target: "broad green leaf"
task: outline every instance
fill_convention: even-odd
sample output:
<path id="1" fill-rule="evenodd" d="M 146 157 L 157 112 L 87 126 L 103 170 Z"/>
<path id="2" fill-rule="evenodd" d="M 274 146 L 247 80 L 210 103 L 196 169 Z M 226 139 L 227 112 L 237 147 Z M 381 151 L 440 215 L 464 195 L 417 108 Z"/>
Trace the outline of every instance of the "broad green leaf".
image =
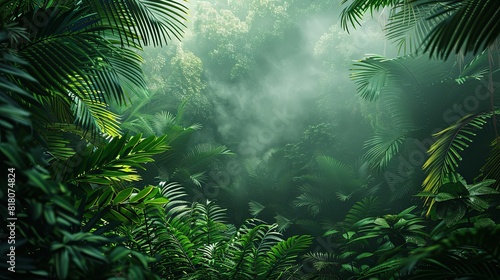
<path id="1" fill-rule="evenodd" d="M 131 187 L 126 189 L 125 189 L 119 192 L 113 200 L 113 204 L 118 204 L 123 202 L 130 197 L 135 188 Z"/>
<path id="2" fill-rule="evenodd" d="M 385 219 L 381 218 L 376 218 L 378 219 L 375 219 L 374 223 L 380 226 L 386 227 L 389 228 L 390 226 Z"/>
<path id="3" fill-rule="evenodd" d="M 165 204 L 169 202 L 169 200 L 168 199 L 163 197 L 158 197 L 160 198 L 156 198 L 151 200 L 146 200 L 145 199 L 144 204 Z"/>
<path id="4" fill-rule="evenodd" d="M 59 279 L 66 279 L 68 275 L 69 265 L 69 261 L 70 261 L 69 257 L 68 252 L 65 248 L 60 252 L 56 253 L 55 258 L 55 262 L 56 272 Z"/>
<path id="5" fill-rule="evenodd" d="M 101 208 L 101 207 L 105 207 L 109 204 L 113 197 L 113 191 L 111 188 L 107 188 L 99 197 L 98 201 L 97 202 L 97 206 Z"/>
<path id="6" fill-rule="evenodd" d="M 132 250 L 122 247 L 115 247 L 111 252 L 109 255 L 110 260 L 111 262 L 115 262 L 129 255 L 131 251 Z"/>
<path id="7" fill-rule="evenodd" d="M 136 194 L 132 194 L 129 201 L 132 203 L 138 202 L 142 199 L 146 197 L 155 187 L 153 186 L 150 186 L 146 187 L 138 193 Z"/>
<path id="8" fill-rule="evenodd" d="M 440 192 L 435 196 L 435 200 L 436 202 L 440 202 L 449 200 L 458 199 L 458 197 L 456 195 L 444 192 Z"/>

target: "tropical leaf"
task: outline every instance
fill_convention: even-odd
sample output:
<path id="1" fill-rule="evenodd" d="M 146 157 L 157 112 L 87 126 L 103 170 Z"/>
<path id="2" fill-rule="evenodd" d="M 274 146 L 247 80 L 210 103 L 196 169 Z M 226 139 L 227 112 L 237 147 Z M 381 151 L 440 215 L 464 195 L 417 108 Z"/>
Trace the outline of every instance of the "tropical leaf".
<path id="1" fill-rule="evenodd" d="M 483 179 L 488 178 L 497 180 L 496 181 L 495 187 L 498 191 L 500 188 L 500 146 L 499 138 L 495 138 L 491 144 L 491 150 L 490 155 L 486 162 L 481 169 L 481 174 L 478 176 Z"/>
<path id="2" fill-rule="evenodd" d="M 447 59 L 451 53 L 465 53 L 469 52 L 476 54 L 481 52 L 496 41 L 500 33 L 500 6 L 497 0 L 418 0 L 412 1 L 390 0 L 353 0 L 341 13 L 341 26 L 348 31 L 348 22 L 354 27 L 360 25 L 360 21 L 368 11 L 380 10 L 387 7 L 391 13 L 388 26 L 390 38 L 401 38 L 406 33 L 414 38 L 410 39 L 415 41 L 414 47 L 419 41 L 423 44 L 424 52 L 430 52 L 431 56 L 435 54 L 439 57 Z M 399 39 L 404 47 L 409 38 L 405 36 L 405 40 Z M 349 1 L 343 0 L 342 5 Z M 420 14 L 423 10 L 424 14 Z"/>
<path id="3" fill-rule="evenodd" d="M 265 206 L 255 201 L 251 200 L 249 203 L 249 210 L 251 215 L 255 217 L 263 210 L 265 209 Z"/>
<path id="4" fill-rule="evenodd" d="M 345 225 L 348 227 L 352 226 L 356 223 L 364 219 L 364 218 L 376 216 L 380 210 L 381 205 L 377 197 L 367 197 L 359 201 L 354 204 L 348 212 L 344 220 Z"/>
<path id="5" fill-rule="evenodd" d="M 495 42 L 500 34 L 500 4 L 495 0 L 463 0 L 459 1 L 455 0 L 446 0 L 442 1 L 430 0 L 416 0 L 415 5 L 441 4 L 440 10 L 433 14 L 432 18 L 437 17 L 442 15 L 446 15 L 446 19 L 440 21 L 438 25 L 428 34 L 427 43 L 425 47 L 425 51 L 430 51 L 431 55 L 435 54 L 438 56 L 446 59 L 451 53 L 468 52 L 476 54 L 484 50 Z"/>
<path id="6" fill-rule="evenodd" d="M 298 196 L 294 201 L 294 205 L 297 207 L 307 207 L 308 211 L 312 214 L 311 215 L 315 216 L 319 214 L 325 201 L 323 197 L 319 196 L 316 195 L 314 189 L 311 185 L 307 184 L 303 186 L 302 185 L 301 190 L 304 192 Z"/>
<path id="7" fill-rule="evenodd" d="M 462 158 L 460 154 L 463 150 L 467 148 L 472 141 L 472 137 L 476 136 L 474 131 L 482 128 L 493 114 L 491 112 L 468 115 L 462 118 L 455 124 L 439 132 L 434 135 L 437 139 L 429 149 L 429 159 L 424 163 L 423 168 L 426 171 L 427 175 L 423 183 L 423 188 L 425 192 L 437 193 L 438 189 L 450 175 L 454 175 L 457 167 Z M 425 203 L 429 205 L 429 210 L 432 207 L 433 201 L 426 198 Z M 494 114 L 500 113 L 497 109 Z"/>
<path id="8" fill-rule="evenodd" d="M 388 6 L 394 6 L 398 7 L 405 2 L 401 0 L 354 0 L 350 1 L 346 0 L 342 0 L 342 4 L 347 4 L 345 3 L 350 2 L 349 6 L 344 9 L 341 14 L 341 27 L 348 31 L 349 22 L 354 28 L 358 25 L 360 25 L 360 21 L 363 17 L 366 12 L 370 11 L 371 14 L 373 11 L 381 9 Z"/>
<path id="9" fill-rule="evenodd" d="M 301 236 L 293 236 L 285 240 L 281 241 L 272 247 L 267 254 L 267 258 L 265 262 L 262 262 L 262 264 L 265 268 L 265 269 L 257 267 L 257 271 L 265 270 L 265 273 L 258 273 L 266 279 L 276 279 L 283 275 L 282 274 L 285 268 L 293 265 L 297 258 L 299 254 L 310 246 L 312 242 L 312 236 L 303 235 Z"/>
<path id="10" fill-rule="evenodd" d="M 388 59 L 381 56 L 376 56 L 372 55 L 353 64 L 350 77 L 357 85 L 357 91 L 361 98 L 371 101 L 377 100 L 383 94 L 399 94 L 403 93 L 407 95 L 423 95 L 427 87 L 437 82 L 441 82 L 448 78 L 450 73 L 450 69 L 446 64 L 441 61 L 435 60 L 429 60 L 427 56 L 421 55 L 408 55 L 399 57 L 392 59 Z"/>
<path id="11" fill-rule="evenodd" d="M 423 46 L 428 35 L 438 23 L 446 18 L 445 15 L 429 17 L 435 15 L 441 5 L 438 4 L 421 6 L 410 4 L 402 5 L 400 10 L 393 13 L 390 17 L 385 29 L 387 33 L 387 38 L 397 44 L 400 52 L 409 53 L 415 53 L 420 50 L 423 50 Z"/>
<path id="12" fill-rule="evenodd" d="M 461 71 L 459 76 L 455 79 L 457 83 L 462 84 L 469 80 L 480 80 L 486 77 L 490 71 L 498 71 L 490 68 L 490 63 L 489 53 L 486 51 L 474 57 L 469 63 L 465 65 Z"/>
<path id="13" fill-rule="evenodd" d="M 75 124 L 80 127 L 85 131 L 89 131 L 93 133 L 97 133 L 100 135 L 108 135 L 112 137 L 116 137 L 120 135 L 119 120 L 119 116 L 110 111 L 108 105 L 102 102 L 79 98 L 78 96 L 72 95 L 73 103 L 72 110 L 75 117 Z"/>
<path id="14" fill-rule="evenodd" d="M 34 92 L 44 95 L 52 91 L 65 95 L 69 92 L 83 98 L 88 98 L 92 100 L 105 102 L 116 101 L 121 103 L 125 102 L 125 95 L 120 83 L 129 82 L 143 89 L 145 85 L 140 68 L 141 58 L 136 53 L 115 45 L 112 41 L 98 35 L 99 28 L 90 28 L 88 24 L 81 24 L 88 21 L 91 25 L 95 21 L 85 8 L 56 13 L 48 19 L 46 27 L 32 38 L 29 44 L 22 45 L 18 54 L 31 65 L 25 70 L 40 82 L 40 86 L 27 84 L 28 88 Z M 59 25 L 63 22 L 66 24 L 63 28 Z M 26 17 L 36 17 L 35 13 Z M 69 103 L 71 98 L 67 97 Z"/>
<path id="15" fill-rule="evenodd" d="M 22 108 L 21 104 L 22 99 L 34 101 L 33 96 L 29 93 L 21 86 L 22 82 L 29 82 L 36 83 L 36 80 L 21 68 L 26 66 L 27 62 L 21 59 L 2 47 L 0 50 L 0 111 L 1 115 L 0 122 L 0 126 L 6 129 L 13 129 L 15 122 L 24 125 L 31 125 L 30 112 L 23 108 Z M 2 30 L 0 33 L 0 44 L 4 44 L 9 38 L 9 34 Z"/>
<path id="16" fill-rule="evenodd" d="M 365 155 L 366 160 L 370 163 L 371 167 L 375 168 L 379 170 L 383 170 L 395 156 L 399 154 L 400 149 L 406 138 L 407 131 L 397 131 L 393 129 L 381 127 L 375 131 L 374 135 L 369 139 L 365 141 L 364 148 L 368 149 Z"/>
<path id="17" fill-rule="evenodd" d="M 113 26 L 113 31 L 118 33 L 121 43 L 127 45 L 134 45 L 141 42 L 145 45 L 161 46 L 172 40 L 172 36 L 180 40 L 185 26 L 186 16 L 188 8 L 180 1 L 170 0 L 153 0 L 149 1 L 127 0 L 121 0 L 112 2 L 88 0 L 83 2 L 87 4 L 99 15 L 105 25 Z"/>
<path id="18" fill-rule="evenodd" d="M 292 220 L 289 219 L 282 215 L 277 213 L 274 217 L 276 221 L 277 226 L 277 230 L 280 232 L 284 232 L 289 226 L 293 224 Z"/>
<path id="19" fill-rule="evenodd" d="M 74 155 L 64 163 L 58 166 L 60 174 L 62 174 L 64 181 L 71 182 L 81 182 L 99 184 L 110 184 L 117 183 L 122 181 L 127 182 L 138 181 L 140 177 L 134 168 L 143 168 L 142 164 L 153 161 L 152 156 L 165 151 L 167 147 L 164 142 L 166 136 L 160 137 L 153 137 L 144 138 L 139 134 L 130 138 L 126 136 L 114 138 L 111 142 L 103 147 L 95 149 L 91 146 L 80 153 Z"/>

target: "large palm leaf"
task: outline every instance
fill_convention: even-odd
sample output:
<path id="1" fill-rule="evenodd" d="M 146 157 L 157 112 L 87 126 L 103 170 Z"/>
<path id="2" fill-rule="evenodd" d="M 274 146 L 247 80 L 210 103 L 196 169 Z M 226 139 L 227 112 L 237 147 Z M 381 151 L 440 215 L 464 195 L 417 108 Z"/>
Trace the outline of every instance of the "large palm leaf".
<path id="1" fill-rule="evenodd" d="M 443 15 L 430 18 L 440 6 L 438 5 L 415 6 L 413 5 L 403 5 L 400 10 L 391 15 L 385 29 L 388 39 L 398 44 L 399 50 L 405 53 L 412 53 L 423 49 L 427 36 L 439 22 L 446 17 Z"/>
<path id="2" fill-rule="evenodd" d="M 433 135 L 438 138 L 429 149 L 429 157 L 422 167 L 428 173 L 423 183 L 424 191 L 433 193 L 437 193 L 438 189 L 450 176 L 454 176 L 459 163 L 463 159 L 459 154 L 473 142 L 473 137 L 476 136 L 475 130 L 481 129 L 494 114 L 500 114 L 500 109 L 492 112 L 473 114 L 467 115 L 449 127 Z M 425 203 L 430 204 L 429 212 L 434 201 L 431 201 L 427 198 Z"/>
<path id="3" fill-rule="evenodd" d="M 452 53 L 466 52 L 479 53 L 495 42 L 500 34 L 500 3 L 495 0 L 418 0 L 412 1 L 390 0 L 354 0 L 342 11 L 342 25 L 346 30 L 349 22 L 354 27 L 360 24 L 360 20 L 367 11 L 380 10 L 387 7 L 391 9 L 392 15 L 388 26 L 390 37 L 396 39 L 405 34 L 415 35 L 414 40 L 423 44 L 424 50 L 443 58 L 447 58 Z M 424 17 L 427 22 L 423 22 Z M 345 0 L 343 3 L 349 2 Z"/>
<path id="4" fill-rule="evenodd" d="M 55 166 L 58 175 L 60 175 L 62 180 L 66 182 L 99 184 L 106 185 L 123 182 L 129 182 L 138 181 L 140 177 L 134 168 L 142 168 L 142 164 L 153 161 L 152 156 L 165 151 L 167 147 L 164 142 L 166 136 L 160 137 L 153 137 L 144 138 L 139 134 L 130 138 L 125 136 L 115 138 L 106 145 L 96 149 L 92 145 L 69 158 L 66 162 L 61 163 Z"/>
<path id="5" fill-rule="evenodd" d="M 66 2 L 50 1 L 46 2 L 34 1 L 3 1 L 1 5 L 4 22 L 14 24 L 9 33 L 17 36 L 10 41 L 10 48 L 16 49 L 20 56 L 29 63 L 24 69 L 40 83 L 26 83 L 27 89 L 38 94 L 38 99 L 49 111 L 47 122 L 60 122 L 75 123 L 85 130 L 101 134 L 118 135 L 116 116 L 103 113 L 110 102 L 125 103 L 128 97 L 124 89 L 145 89 L 145 84 L 140 66 L 142 58 L 128 47 L 140 49 L 140 42 L 145 44 L 164 45 L 171 36 L 180 38 L 187 7 L 178 1 L 72 1 Z M 22 25 L 27 23 L 41 23 L 28 25 L 28 34 L 23 37 L 15 32 L 15 24 Z"/>
<path id="6" fill-rule="evenodd" d="M 405 90 L 406 94 L 411 95 L 417 95 L 425 93 L 425 88 L 435 83 L 442 82 L 450 76 L 451 72 L 450 67 L 446 64 L 436 60 L 430 60 L 422 55 L 408 55 L 391 59 L 380 56 L 370 56 L 353 64 L 351 79 L 355 81 L 358 86 L 357 91 L 362 98 L 370 101 L 377 100 L 381 94 L 388 93 L 393 93 L 397 88 Z"/>
<path id="7" fill-rule="evenodd" d="M 406 1 L 402 0 L 353 0 L 351 1 L 347 0 L 343 0 L 341 4 L 347 4 L 345 3 L 350 2 L 348 6 L 342 11 L 341 18 L 341 24 L 344 29 L 348 30 L 349 22 L 354 28 L 358 25 L 360 25 L 360 22 L 364 15 L 368 11 L 372 12 L 389 6 L 393 6 L 397 7 Z"/>
<path id="8" fill-rule="evenodd" d="M 441 57 L 447 58 L 453 52 L 457 53 L 462 52 L 471 52 L 475 54 L 482 51 L 495 42 L 500 34 L 500 3 L 495 0 L 447 0 L 443 1 L 429 0 L 418 0 L 414 3 L 424 5 L 440 3 L 443 7 L 429 18 L 438 17 L 442 15 L 447 15 L 446 19 L 440 21 L 438 25 L 428 34 L 428 42 L 425 49 L 430 51 L 431 55 L 434 53 Z"/>
<path id="9" fill-rule="evenodd" d="M 146 45 L 160 46 L 164 45 L 174 37 L 178 39 L 182 38 L 183 30 L 185 27 L 187 8 L 181 1 L 175 0 L 131 0 L 105 1 L 87 0 L 83 2 L 91 7 L 93 12 L 97 13 L 104 25 L 108 25 L 113 27 L 113 32 L 118 33 L 121 43 L 129 46 L 142 43 Z"/>

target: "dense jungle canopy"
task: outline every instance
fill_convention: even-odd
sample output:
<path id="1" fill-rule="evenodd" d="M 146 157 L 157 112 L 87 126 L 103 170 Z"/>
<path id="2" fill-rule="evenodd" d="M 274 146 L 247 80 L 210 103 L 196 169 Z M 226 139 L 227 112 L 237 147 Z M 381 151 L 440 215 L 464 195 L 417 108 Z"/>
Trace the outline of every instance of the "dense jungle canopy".
<path id="1" fill-rule="evenodd" d="M 0 198 L 2 271 L 1 279 L 448 279 L 500 279 L 500 40 L 500 2 L 496 0 L 237 0 L 62 0 L 58 1 L 0 0 L 0 158 L 2 162 Z"/>

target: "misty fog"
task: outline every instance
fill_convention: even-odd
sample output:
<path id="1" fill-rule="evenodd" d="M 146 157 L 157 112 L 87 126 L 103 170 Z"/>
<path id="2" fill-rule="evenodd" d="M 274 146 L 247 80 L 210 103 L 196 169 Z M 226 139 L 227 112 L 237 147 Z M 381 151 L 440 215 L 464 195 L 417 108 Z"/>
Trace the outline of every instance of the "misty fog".
<path id="1" fill-rule="evenodd" d="M 421 136 L 413 136 L 411 131 L 434 129 L 433 125 L 423 129 L 418 123 L 433 114 L 412 105 L 429 92 L 420 88 L 412 98 L 407 98 L 411 81 L 396 84 L 396 95 L 384 94 L 377 103 L 360 98 L 355 79 L 350 77 L 356 62 L 368 57 L 378 56 L 390 59 L 410 54 L 409 45 L 398 45 L 398 40 L 387 40 L 385 30 L 390 14 L 386 9 L 365 16 L 359 26 L 343 28 L 340 21 L 341 1 L 314 1 L 308 4 L 297 1 L 194 1 L 190 3 L 191 15 L 186 35 L 181 41 L 162 48 L 146 48 L 144 67 L 150 90 L 156 96 L 143 112 L 152 113 L 162 111 L 178 114 L 179 106 L 186 102 L 182 110 L 182 126 L 200 124 L 201 128 L 190 139 L 189 145 L 208 143 L 226 146 L 235 155 L 212 164 L 211 170 L 203 173 L 205 186 L 195 190 L 193 195 L 217 200 L 232 213 L 233 221 L 240 222 L 249 215 L 248 205 L 257 202 L 265 208 L 259 216 L 271 219 L 287 214 L 295 225 L 305 218 L 304 213 L 315 207 L 322 209 L 312 213 L 314 218 L 321 213 L 331 219 L 331 211 L 338 212 L 339 219 L 349 206 L 347 202 L 367 191 L 391 201 L 400 200 L 403 207 L 416 199 L 408 195 L 418 190 L 423 174 L 420 168 L 427 156 L 425 150 L 430 144 L 415 145 Z M 371 160 L 367 155 L 378 139 L 394 139 L 401 154 L 390 162 L 384 162 L 381 152 L 373 151 Z M 339 181 L 336 171 L 320 170 L 318 156 L 328 157 L 332 166 L 352 172 L 352 182 Z M 417 147 L 424 147 L 416 162 L 409 163 L 408 154 Z M 446 100 L 436 95 L 434 105 L 442 107 Z M 315 190 L 307 189 L 310 184 L 316 184 Z M 436 131 L 429 131 L 425 136 L 430 137 Z M 323 179 L 309 179 L 312 174 Z"/>

